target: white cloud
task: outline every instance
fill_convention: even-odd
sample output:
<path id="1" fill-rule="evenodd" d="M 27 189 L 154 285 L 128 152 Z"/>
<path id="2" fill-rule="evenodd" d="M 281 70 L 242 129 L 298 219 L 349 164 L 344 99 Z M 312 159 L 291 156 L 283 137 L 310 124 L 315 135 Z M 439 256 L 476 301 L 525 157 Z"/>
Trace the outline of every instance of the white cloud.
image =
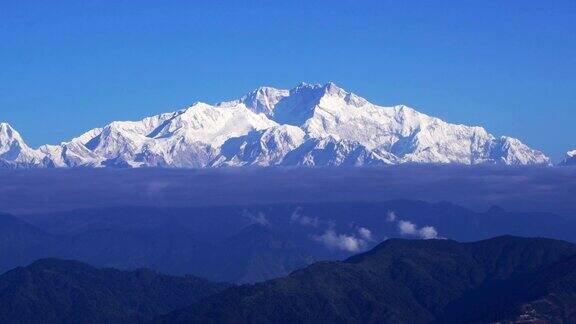
<path id="1" fill-rule="evenodd" d="M 415 235 L 417 232 L 417 226 L 409 221 L 401 220 L 398 223 L 398 227 L 401 235 Z"/>
<path id="2" fill-rule="evenodd" d="M 436 229 L 432 226 L 425 226 L 419 230 L 419 236 L 424 239 L 434 239 L 438 238 L 438 234 Z"/>
<path id="3" fill-rule="evenodd" d="M 301 214 L 302 210 L 299 206 L 291 215 L 290 222 L 299 224 L 303 226 L 313 227 L 317 227 L 319 222 L 318 218 L 309 217 Z"/>
<path id="4" fill-rule="evenodd" d="M 351 252 L 356 252 L 363 248 L 365 244 L 365 241 L 356 237 L 353 235 L 340 234 L 336 233 L 333 229 L 329 229 L 322 235 L 314 237 L 315 240 L 321 242 L 326 246 L 331 249 L 337 249 L 346 251 Z"/>
<path id="5" fill-rule="evenodd" d="M 432 226 L 426 226 L 419 228 L 416 224 L 411 222 L 412 221 L 398 219 L 394 212 L 390 212 L 388 216 L 388 220 L 392 222 L 397 221 L 398 229 L 401 235 L 406 236 L 415 236 L 419 237 L 423 239 L 435 239 L 439 238 L 437 230 Z"/>
<path id="6" fill-rule="evenodd" d="M 371 241 L 373 240 L 373 236 L 371 231 L 368 229 L 364 227 L 360 227 L 359 229 L 358 227 L 358 232 L 361 238 L 367 241 Z"/>

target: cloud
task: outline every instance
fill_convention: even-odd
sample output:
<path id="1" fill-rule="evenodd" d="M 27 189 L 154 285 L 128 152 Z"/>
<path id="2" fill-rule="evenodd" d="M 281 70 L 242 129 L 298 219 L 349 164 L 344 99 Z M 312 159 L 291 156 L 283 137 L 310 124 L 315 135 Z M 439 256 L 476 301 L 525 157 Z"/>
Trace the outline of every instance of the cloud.
<path id="1" fill-rule="evenodd" d="M 395 212 L 393 211 L 389 211 L 387 215 L 387 221 L 391 222 L 395 222 L 397 218 L 397 216 Z"/>
<path id="2" fill-rule="evenodd" d="M 302 212 L 302 208 L 298 207 L 291 215 L 290 219 L 290 223 L 295 223 L 303 226 L 312 227 L 317 227 L 319 222 L 318 218 L 314 217 L 309 217 L 301 214 Z"/>
<path id="3" fill-rule="evenodd" d="M 263 225 L 264 226 L 269 224 L 269 222 L 265 214 L 261 212 L 256 213 L 258 214 L 253 214 L 246 210 L 245 209 L 242 213 L 249 221 L 250 223 L 255 224 Z"/>
<path id="4" fill-rule="evenodd" d="M 476 210 L 484 210 L 494 205 L 515 211 L 537 211 L 557 213 L 567 217 L 576 216 L 576 168 L 565 167 L 543 168 L 484 166 L 426 165 L 401 165 L 386 167 L 340 168 L 223 168 L 189 169 L 148 168 L 124 170 L 106 169 L 32 170 L 28 172 L 2 170 L 0 185 L 0 205 L 3 211 L 14 213 L 41 213 L 60 210 L 83 209 L 126 205 L 181 207 L 210 206 L 255 205 L 298 202 L 302 203 L 334 201 L 347 202 L 378 202 L 399 199 L 430 201 L 447 201 Z M 155 195 L 152 200 L 148 193 Z"/>
<path id="5" fill-rule="evenodd" d="M 358 230 L 358 232 L 361 238 L 367 241 L 373 241 L 373 237 L 372 232 L 368 229 L 364 227 L 360 227 Z"/>
<path id="6" fill-rule="evenodd" d="M 409 221 L 401 220 L 398 223 L 398 227 L 401 235 L 414 235 L 418 232 L 417 227 L 417 226 Z"/>
<path id="7" fill-rule="evenodd" d="M 365 246 L 366 242 L 363 240 L 358 238 L 353 235 L 340 234 L 336 233 L 333 229 L 329 229 L 322 235 L 314 237 L 315 240 L 321 242 L 327 247 L 331 249 L 336 249 L 345 251 L 350 252 L 357 252 Z"/>
<path id="8" fill-rule="evenodd" d="M 420 228 L 414 223 L 410 221 L 406 220 L 402 220 L 397 218 L 396 214 L 393 212 L 389 212 L 388 216 L 388 220 L 392 222 L 398 219 L 397 226 L 398 226 L 399 233 L 403 236 L 416 236 L 423 239 L 435 239 L 439 238 L 437 230 L 432 226 L 425 226 Z M 390 217 L 391 214 L 394 217 Z"/>
<path id="9" fill-rule="evenodd" d="M 424 239 L 434 239 L 438 238 L 438 234 L 436 229 L 432 226 L 425 226 L 419 230 L 419 235 Z"/>

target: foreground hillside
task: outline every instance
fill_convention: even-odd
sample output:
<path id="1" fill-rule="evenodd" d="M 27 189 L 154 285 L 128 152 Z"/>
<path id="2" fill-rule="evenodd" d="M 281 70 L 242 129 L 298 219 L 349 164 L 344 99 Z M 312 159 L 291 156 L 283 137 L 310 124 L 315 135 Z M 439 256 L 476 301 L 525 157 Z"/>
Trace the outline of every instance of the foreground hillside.
<path id="1" fill-rule="evenodd" d="M 233 288 L 161 318 L 156 322 L 171 323 L 408 323 L 484 323 L 503 320 L 515 320 L 569 323 L 576 321 L 576 270 L 572 266 L 576 259 L 576 246 L 565 242 L 545 239 L 530 239 L 506 236 L 473 243 L 459 243 L 447 240 L 388 240 L 370 251 L 350 258 L 343 262 L 323 262 L 295 272 L 288 277 L 256 285 Z"/>
<path id="2" fill-rule="evenodd" d="M 42 259 L 28 266 L 14 269 L 0 276 L 0 323 L 112 323 L 141 322 L 156 316 L 186 305 L 226 288 L 229 285 L 212 283 L 195 277 L 175 277 L 163 275 L 144 269 L 128 272 L 119 271 L 114 269 L 98 269 L 79 262 L 54 259 Z"/>
<path id="3" fill-rule="evenodd" d="M 461 243 L 449 240 L 416 240 L 394 239 L 387 240 L 366 253 L 359 254 L 340 262 L 320 262 L 294 272 L 286 277 L 252 285 L 234 286 L 213 283 L 194 277 L 173 277 L 142 269 L 128 272 L 111 269 L 98 269 L 76 261 L 44 259 L 25 267 L 20 267 L 0 275 L 0 323 L 139 323 L 143 322 L 166 323 L 490 323 L 494 322 L 551 323 L 575 323 L 576 317 L 576 245 L 562 241 L 539 238 L 526 238 L 503 236 L 473 243 Z"/>

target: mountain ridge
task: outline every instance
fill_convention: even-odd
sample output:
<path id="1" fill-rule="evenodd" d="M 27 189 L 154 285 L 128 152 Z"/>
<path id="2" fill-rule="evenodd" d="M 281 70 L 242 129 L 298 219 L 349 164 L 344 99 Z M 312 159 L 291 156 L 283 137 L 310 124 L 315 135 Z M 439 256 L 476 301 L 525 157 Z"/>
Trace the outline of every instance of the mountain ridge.
<path id="1" fill-rule="evenodd" d="M 576 245 L 563 241 L 536 237 L 530 238 L 505 235 L 479 241 L 463 243 L 452 240 L 387 239 L 370 250 L 339 261 L 321 261 L 295 271 L 284 277 L 259 283 L 239 286 L 209 281 L 193 276 L 173 276 L 142 268 L 127 271 L 97 267 L 74 260 L 50 258 L 38 260 L 0 275 L 0 319 L 5 323 L 247 323 L 454 323 L 573 323 L 576 318 Z"/>
<path id="2" fill-rule="evenodd" d="M 574 263 L 576 246 L 566 242 L 540 238 L 523 238 L 511 236 L 503 236 L 466 244 L 448 240 L 420 240 L 390 239 L 380 244 L 370 251 L 339 262 L 320 262 L 294 272 L 286 277 L 252 285 L 245 285 L 229 289 L 157 319 L 154 323 L 219 323 L 223 322 L 280 323 L 467 323 L 519 322 L 523 319 L 527 322 L 573 322 L 576 299 L 574 292 L 574 271 L 564 267 Z M 530 306 L 550 300 L 559 292 L 566 301 L 553 306 L 557 309 Z"/>
<path id="3" fill-rule="evenodd" d="M 0 133 L 0 159 L 17 166 L 30 167 L 148 167 L 153 166 L 170 167 L 267 166 L 277 165 L 302 166 L 382 165 L 410 163 L 432 163 L 530 165 L 551 165 L 550 159 L 541 152 L 530 148 L 517 139 L 504 136 L 497 138 L 481 127 L 452 124 L 402 105 L 387 107 L 376 105 L 331 83 L 320 85 L 303 83 L 290 90 L 261 87 L 236 100 L 221 102 L 214 105 L 198 102 L 185 109 L 153 116 L 137 121 L 115 121 L 101 128 L 92 129 L 69 141 L 56 145 L 44 145 L 36 150 L 29 148 L 18 134 L 6 123 L 3 127 L 13 131 Z"/>
<path id="4" fill-rule="evenodd" d="M 111 268 L 97 268 L 79 261 L 48 258 L 38 260 L 24 267 L 18 267 L 0 275 L 0 320 L 5 323 L 142 323 L 154 317 L 185 306 L 190 303 L 228 288 L 230 284 L 212 282 L 192 276 L 179 277 L 166 275 L 146 269 L 138 269 L 131 271 L 122 271 Z"/>

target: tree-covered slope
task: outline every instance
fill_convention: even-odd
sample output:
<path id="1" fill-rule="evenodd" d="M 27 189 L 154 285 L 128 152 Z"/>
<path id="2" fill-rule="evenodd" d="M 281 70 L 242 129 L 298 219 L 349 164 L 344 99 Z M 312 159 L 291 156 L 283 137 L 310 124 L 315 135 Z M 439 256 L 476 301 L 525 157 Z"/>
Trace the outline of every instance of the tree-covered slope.
<path id="1" fill-rule="evenodd" d="M 79 262 L 54 259 L 42 259 L 26 267 L 20 267 L 7 272 L 0 276 L 0 323 L 112 323 L 141 322 L 192 303 L 226 288 L 227 284 L 214 283 L 194 277 L 173 277 L 142 269 L 128 272 L 111 269 L 98 269 Z"/>
<path id="2" fill-rule="evenodd" d="M 544 276 L 542 272 L 568 257 L 576 254 L 576 246 L 565 242 L 546 239 L 530 239 L 505 236 L 473 243 L 460 243 L 448 240 L 388 240 L 369 252 L 355 256 L 343 262 L 323 262 L 295 272 L 288 277 L 260 284 L 243 286 L 227 290 L 158 320 L 167 323 L 266 323 L 429 323 L 449 318 L 451 323 L 465 322 L 471 314 L 482 315 L 478 318 L 481 322 L 486 315 L 509 316 L 517 311 L 517 295 L 501 296 L 496 283 L 503 282 L 509 283 L 530 276 Z M 446 313 L 459 300 L 476 291 L 488 288 L 485 296 L 500 297 L 498 305 L 508 305 L 511 309 L 483 308 L 473 303 L 463 303 L 467 308 L 459 308 L 460 312 Z M 529 300 L 535 295 L 522 295 L 523 289 L 518 295 Z"/>

